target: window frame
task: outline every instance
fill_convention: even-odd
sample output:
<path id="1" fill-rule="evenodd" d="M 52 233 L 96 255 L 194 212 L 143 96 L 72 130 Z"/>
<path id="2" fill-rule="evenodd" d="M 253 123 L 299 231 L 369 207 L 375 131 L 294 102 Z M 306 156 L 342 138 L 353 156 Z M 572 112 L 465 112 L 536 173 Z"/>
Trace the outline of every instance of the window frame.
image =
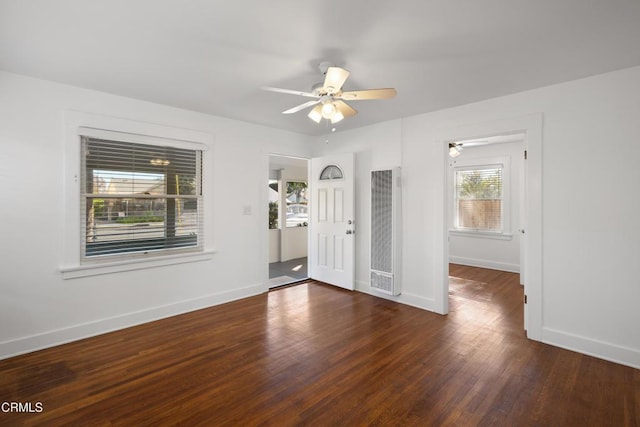
<path id="1" fill-rule="evenodd" d="M 81 198 L 80 202 L 81 216 L 81 264 L 103 261 L 115 261 L 121 259 L 132 259 L 138 257 L 150 257 L 190 252 L 201 252 L 203 247 L 204 231 L 202 227 L 204 216 L 202 206 L 203 201 L 202 180 L 202 150 L 198 148 L 184 148 L 173 145 L 161 145 L 146 143 L 116 141 L 112 139 L 97 138 L 81 135 Z M 87 192 L 89 178 L 87 160 L 90 145 L 104 146 L 104 150 L 127 150 L 136 151 L 144 156 L 154 151 L 162 152 L 162 148 L 178 149 L 194 155 L 194 172 L 195 194 L 181 195 L 169 191 L 168 169 L 153 167 L 142 168 L 142 164 L 127 169 L 125 157 L 119 158 L 107 167 L 114 167 L 113 172 L 102 169 L 92 169 L 96 171 L 138 174 L 142 175 L 151 173 L 152 169 L 162 173 L 164 190 L 160 193 L 151 195 L 135 194 L 134 192 L 118 193 L 113 196 L 105 193 Z M 160 237 L 146 238 L 147 247 L 140 246 L 136 248 L 135 242 L 143 239 L 130 238 L 120 239 L 113 242 L 89 242 L 87 236 L 87 208 L 89 199 L 96 199 L 136 201 L 164 199 L 164 235 Z M 196 200 L 196 225 L 195 244 L 189 244 L 192 237 L 176 236 L 172 239 L 169 234 L 176 234 L 177 227 L 174 218 L 173 225 L 168 220 L 170 207 L 180 200 Z M 134 234 L 143 229 L 122 224 L 122 228 L 130 228 Z M 115 251 L 108 249 L 114 245 L 124 246 L 121 250 Z M 143 233 L 148 234 L 150 227 L 146 228 Z M 100 253 L 100 248 L 105 252 L 113 253 Z M 119 145 L 123 148 L 112 148 Z M 90 254 L 93 250 L 98 253 Z M 175 162 L 177 158 L 171 158 Z"/>
<path id="2" fill-rule="evenodd" d="M 204 213 L 212 211 L 213 205 L 210 188 L 212 179 L 213 148 L 213 137 L 210 133 L 184 128 L 180 128 L 78 111 L 66 110 L 64 114 L 64 137 L 63 198 L 60 205 L 64 212 L 61 228 L 61 256 L 59 270 L 63 279 L 73 279 L 91 276 L 177 264 L 211 260 L 216 251 L 213 245 L 213 226 L 204 214 L 202 227 L 204 236 L 200 250 L 181 253 L 162 253 L 144 256 L 125 256 L 118 259 L 104 259 L 87 262 L 82 261 L 81 186 L 81 135 L 110 140 L 202 150 L 202 208 Z"/>
<path id="3" fill-rule="evenodd" d="M 319 181 L 330 180 L 344 180 L 344 174 L 341 168 L 337 165 L 333 164 L 329 164 L 324 167 L 321 172 L 318 178 Z M 333 175 L 334 171 L 338 171 L 338 175 Z"/>
<path id="4" fill-rule="evenodd" d="M 510 208 L 511 199 L 510 178 L 511 170 L 509 156 L 500 156 L 498 157 L 459 159 L 453 160 L 451 166 L 450 181 L 451 207 L 449 231 L 451 235 L 509 240 L 512 239 L 511 228 L 511 215 Z M 501 230 L 491 230 L 467 228 L 461 228 L 457 227 L 458 221 L 458 201 L 456 185 L 456 176 L 458 171 L 483 170 L 494 168 L 500 167 L 502 171 L 501 225 Z"/>

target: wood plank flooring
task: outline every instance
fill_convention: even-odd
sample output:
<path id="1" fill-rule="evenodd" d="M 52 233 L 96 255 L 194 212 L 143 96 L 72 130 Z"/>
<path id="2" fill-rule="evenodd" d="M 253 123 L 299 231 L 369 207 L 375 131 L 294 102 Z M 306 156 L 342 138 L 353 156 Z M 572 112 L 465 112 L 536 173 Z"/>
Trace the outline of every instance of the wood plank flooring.
<path id="1" fill-rule="evenodd" d="M 9 359 L 0 362 L 0 402 L 42 402 L 42 413 L 0 413 L 0 425 L 124 425 L 280 426 L 297 425 L 464 426 L 487 425 L 524 426 L 638 426 L 640 421 L 640 371 L 528 340 L 523 333 L 522 289 L 516 274 L 452 265 L 449 273 L 457 278 L 450 286 L 450 315 L 442 316 L 356 292 L 351 292 L 314 282 L 276 290 L 269 293 Z"/>

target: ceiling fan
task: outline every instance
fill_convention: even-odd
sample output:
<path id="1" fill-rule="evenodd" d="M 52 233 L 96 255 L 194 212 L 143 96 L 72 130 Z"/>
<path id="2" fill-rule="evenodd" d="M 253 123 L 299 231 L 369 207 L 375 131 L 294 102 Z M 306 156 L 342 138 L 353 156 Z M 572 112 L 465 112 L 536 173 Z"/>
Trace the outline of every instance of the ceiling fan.
<path id="1" fill-rule="evenodd" d="M 281 112 L 285 114 L 292 114 L 315 105 L 308 114 L 309 118 L 318 123 L 324 118 L 334 124 L 342 120 L 346 117 L 354 116 L 358 112 L 346 103 L 345 99 L 349 101 L 383 99 L 393 98 L 397 93 L 394 88 L 385 88 L 354 91 L 343 91 L 342 88 L 350 73 L 341 67 L 334 66 L 328 62 L 319 63 L 319 70 L 326 76 L 324 82 L 315 84 L 310 92 L 299 91 L 272 87 L 263 87 L 262 90 L 297 95 L 314 99 Z"/>

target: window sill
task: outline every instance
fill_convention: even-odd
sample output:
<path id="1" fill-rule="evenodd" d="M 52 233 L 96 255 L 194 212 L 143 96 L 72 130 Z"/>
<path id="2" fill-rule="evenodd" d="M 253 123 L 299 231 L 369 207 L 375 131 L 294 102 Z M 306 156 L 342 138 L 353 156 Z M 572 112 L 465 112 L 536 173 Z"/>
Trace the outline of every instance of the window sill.
<path id="1" fill-rule="evenodd" d="M 507 233 L 485 232 L 481 231 L 465 230 L 449 230 L 449 234 L 452 236 L 466 237 L 479 238 L 489 239 L 502 240 L 509 241 L 513 239 L 513 234 Z"/>
<path id="2" fill-rule="evenodd" d="M 210 260 L 216 252 L 214 249 L 202 252 L 161 256 L 155 256 L 152 258 L 126 260 L 68 267 L 62 267 L 60 270 L 64 280 L 128 271 L 152 268 L 185 263 L 204 261 Z"/>

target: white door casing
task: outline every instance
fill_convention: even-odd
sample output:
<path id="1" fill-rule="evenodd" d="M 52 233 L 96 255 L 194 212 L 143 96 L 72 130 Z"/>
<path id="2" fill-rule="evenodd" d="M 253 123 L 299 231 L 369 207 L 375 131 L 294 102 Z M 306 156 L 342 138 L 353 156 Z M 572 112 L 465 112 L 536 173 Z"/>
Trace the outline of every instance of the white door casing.
<path id="1" fill-rule="evenodd" d="M 526 204 L 527 200 L 526 194 L 527 188 L 526 180 L 528 175 L 527 167 L 528 163 L 526 153 L 528 152 L 526 143 L 523 143 L 523 150 L 522 150 L 524 161 L 522 166 L 522 170 L 520 178 L 520 227 L 518 228 L 518 232 L 520 240 L 520 284 L 524 286 L 525 296 L 526 299 L 527 267 L 527 261 L 529 257 L 527 253 L 528 247 L 526 240 L 527 208 Z M 525 302 L 523 310 L 523 319 L 525 332 L 528 328 L 528 304 Z"/>
<path id="2" fill-rule="evenodd" d="M 520 133 L 525 133 L 524 147 L 527 151 L 527 159 L 523 168 L 524 174 L 524 212 L 520 214 L 522 220 L 520 227 L 525 231 L 521 253 L 523 257 L 521 263 L 524 274 L 524 289 L 527 302 L 524 307 L 524 326 L 528 338 L 542 342 L 542 164 L 541 164 L 543 116 L 540 112 L 525 116 L 509 118 L 471 125 L 460 125 L 440 131 L 436 140 L 441 146 L 443 156 L 448 159 L 448 142 L 458 140 L 471 139 L 493 135 Z M 442 314 L 448 313 L 448 283 L 449 249 L 448 238 L 447 207 L 444 208 L 443 239 L 442 268 L 435 273 L 442 278 L 442 286 L 436 287 L 435 300 L 435 311 Z M 447 193 L 442 199 L 447 206 Z M 446 183 L 443 187 L 445 194 L 447 190 Z"/>
<path id="3" fill-rule="evenodd" d="M 354 234 L 356 230 L 354 222 L 354 153 L 344 153 L 311 159 L 311 177 L 310 175 L 311 197 L 310 237 L 308 266 L 311 278 L 350 290 L 355 289 L 354 280 L 355 249 Z M 342 178 L 320 179 L 323 170 L 331 166 L 337 166 L 342 174 Z"/>

